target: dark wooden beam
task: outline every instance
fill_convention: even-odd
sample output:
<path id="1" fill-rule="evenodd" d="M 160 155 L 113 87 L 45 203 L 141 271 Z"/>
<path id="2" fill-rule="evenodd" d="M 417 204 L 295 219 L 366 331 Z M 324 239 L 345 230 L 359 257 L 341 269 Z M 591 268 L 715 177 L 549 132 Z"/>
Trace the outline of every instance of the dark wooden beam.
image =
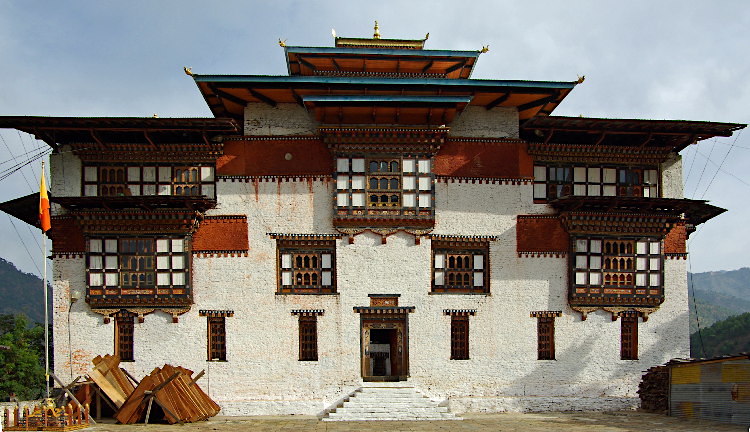
<path id="1" fill-rule="evenodd" d="M 509 92 L 497 98 L 485 106 L 486 110 L 490 110 L 500 104 L 506 101 L 512 94 L 512 92 Z"/>
<path id="2" fill-rule="evenodd" d="M 293 97 L 297 103 L 299 105 L 303 107 L 304 107 L 304 103 L 301 97 L 293 88 L 291 91 Z"/>
<path id="3" fill-rule="evenodd" d="M 647 145 L 652 139 L 653 137 L 653 133 L 649 133 L 646 138 L 639 146 L 641 149 Z"/>
<path id="4" fill-rule="evenodd" d="M 452 73 L 452 72 L 462 68 L 466 65 L 466 60 L 464 60 L 446 69 L 445 73 L 446 75 Z"/>
<path id="5" fill-rule="evenodd" d="M 595 144 L 595 146 L 599 146 L 603 141 L 605 138 L 607 134 L 606 132 L 602 133 L 601 133 L 599 138 L 598 139 Z"/>
<path id="6" fill-rule="evenodd" d="M 299 62 L 314 71 L 317 69 L 315 65 L 309 62 L 302 57 L 300 56 L 298 56 L 298 58 Z"/>
<path id="7" fill-rule="evenodd" d="M 226 92 L 218 88 L 213 85 L 209 84 L 209 87 L 216 96 L 218 98 L 227 100 L 237 104 L 243 107 L 247 105 L 247 101 L 241 98 Z"/>
<path id="8" fill-rule="evenodd" d="M 102 142 L 96 134 L 94 129 L 89 129 L 89 132 L 92 138 L 98 144 L 103 147 L 107 148 L 108 146 L 103 142 Z"/>
<path id="9" fill-rule="evenodd" d="M 555 129 L 551 129 L 549 132 L 549 133 L 545 139 L 544 142 L 545 145 L 548 144 L 552 137 L 555 131 Z"/>
<path id="10" fill-rule="evenodd" d="M 252 89 L 248 88 L 248 92 L 256 98 L 273 107 L 277 105 L 276 101 L 267 96 L 256 91 Z"/>
<path id="11" fill-rule="evenodd" d="M 556 100 L 558 95 L 551 95 L 535 101 L 520 105 L 517 108 L 519 112 L 539 107 L 547 104 Z"/>
<path id="12" fill-rule="evenodd" d="M 41 140 L 43 141 L 54 150 L 58 150 L 58 145 L 52 137 L 46 133 L 42 133 L 38 128 L 34 128 L 34 134 L 36 138 Z"/>
<path id="13" fill-rule="evenodd" d="M 159 147 L 151 138 L 148 132 L 148 130 L 143 130 L 143 133 L 145 138 L 154 149 L 158 149 Z"/>
<path id="14" fill-rule="evenodd" d="M 422 69 L 422 73 L 424 74 L 425 73 L 433 66 L 434 62 L 435 61 L 431 61 L 433 60 L 429 61 L 427 65 Z"/>
<path id="15" fill-rule="evenodd" d="M 340 65 L 337 63 L 336 59 L 334 59 L 332 58 L 331 60 L 334 66 L 337 71 L 340 71 L 341 69 Z"/>

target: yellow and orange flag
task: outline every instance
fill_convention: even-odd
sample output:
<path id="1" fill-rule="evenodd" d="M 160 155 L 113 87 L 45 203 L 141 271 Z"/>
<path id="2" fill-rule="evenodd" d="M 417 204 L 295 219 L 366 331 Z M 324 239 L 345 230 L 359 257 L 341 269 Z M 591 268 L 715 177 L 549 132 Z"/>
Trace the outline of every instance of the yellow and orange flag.
<path id="1" fill-rule="evenodd" d="M 43 232 L 49 231 L 51 227 L 50 206 L 45 179 L 44 170 L 43 168 L 42 171 L 40 185 L 40 192 L 39 213 L 40 225 Z"/>

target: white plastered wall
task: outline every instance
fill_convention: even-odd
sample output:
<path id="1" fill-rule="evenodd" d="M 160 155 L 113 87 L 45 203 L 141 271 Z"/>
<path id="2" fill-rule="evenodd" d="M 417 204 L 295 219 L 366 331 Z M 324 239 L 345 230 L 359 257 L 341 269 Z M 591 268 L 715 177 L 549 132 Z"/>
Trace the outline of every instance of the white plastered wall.
<path id="1" fill-rule="evenodd" d="M 221 405 L 226 415 L 293 414 L 316 414 L 360 385 L 360 317 L 352 307 L 369 305 L 368 294 L 399 293 L 399 305 L 416 307 L 409 317 L 409 381 L 435 398 L 448 398 L 455 412 L 474 411 L 589 409 L 613 409 L 635 406 L 637 386 L 642 370 L 670 359 L 688 355 L 688 317 L 685 261 L 665 261 L 665 303 L 639 326 L 639 361 L 620 360 L 620 323 L 603 311 L 591 313 L 586 321 L 567 306 L 567 258 L 529 258 L 516 255 L 516 214 L 551 214 L 548 206 L 532 204 L 532 185 L 436 183 L 436 234 L 488 235 L 499 236 L 491 245 L 491 295 L 429 295 L 431 275 L 431 244 L 426 238 L 417 246 L 412 235 L 394 234 L 382 245 L 380 236 L 369 233 L 358 235 L 352 245 L 345 238 L 337 241 L 337 295 L 276 295 L 276 243 L 267 233 L 331 233 L 333 180 L 271 181 L 223 179 L 217 183 L 218 205 L 209 215 L 248 215 L 250 249 L 246 257 L 192 257 L 194 306 L 175 323 L 163 312 L 148 314 L 135 328 L 135 362 L 122 365 L 137 378 L 166 363 L 208 372 L 199 384 Z M 104 324 L 101 315 L 91 312 L 84 300 L 85 268 L 83 257 L 61 257 L 54 259 L 55 369 L 61 378 L 83 374 L 95 355 L 111 353 L 114 346 L 114 323 Z M 297 106 L 266 107 L 258 105 L 247 109 L 246 134 L 314 134 L 314 125 Z M 207 318 L 199 316 L 199 309 L 234 310 L 234 316 L 226 318 L 228 362 L 207 362 Z M 318 362 L 298 362 L 298 318 L 290 314 L 293 309 L 325 309 L 325 315 L 318 317 Z M 476 309 L 470 320 L 470 360 L 450 360 L 450 319 L 442 309 Z M 539 310 L 561 310 L 555 326 L 557 361 L 537 361 L 536 322 L 528 313 Z M 80 161 L 65 157 L 65 181 L 60 167 L 53 164 L 53 187 L 71 195 L 80 194 Z M 664 168 L 663 196 L 675 195 L 680 181 L 679 162 Z M 469 125 L 470 110 L 459 119 Z M 70 292 L 82 299 L 70 305 Z M 457 120 L 454 130 L 464 127 Z M 459 135 L 467 136 L 470 126 Z"/>

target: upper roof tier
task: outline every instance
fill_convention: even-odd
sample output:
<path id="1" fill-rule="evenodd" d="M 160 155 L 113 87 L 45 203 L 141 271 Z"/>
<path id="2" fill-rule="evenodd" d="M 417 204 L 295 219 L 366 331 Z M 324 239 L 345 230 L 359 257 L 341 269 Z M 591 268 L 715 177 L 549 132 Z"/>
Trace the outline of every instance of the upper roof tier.
<path id="1" fill-rule="evenodd" d="M 284 46 L 289 75 L 355 76 L 419 78 L 446 78 L 450 79 L 469 78 L 481 51 L 467 51 L 379 48 L 341 47 L 310 47 Z"/>
<path id="2" fill-rule="evenodd" d="M 719 122 L 675 120 L 615 119 L 582 117 L 547 116 L 533 118 L 521 124 L 520 137 L 531 142 L 539 142 L 559 144 L 659 147 L 678 152 L 687 146 L 698 141 L 719 136 L 728 137 L 734 132 L 747 126 L 746 124 Z"/>

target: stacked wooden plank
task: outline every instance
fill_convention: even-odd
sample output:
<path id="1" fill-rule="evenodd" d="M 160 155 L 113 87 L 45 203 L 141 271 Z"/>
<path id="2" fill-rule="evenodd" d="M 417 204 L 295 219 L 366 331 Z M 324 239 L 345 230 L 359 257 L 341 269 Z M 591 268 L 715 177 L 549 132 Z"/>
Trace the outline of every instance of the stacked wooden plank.
<path id="1" fill-rule="evenodd" d="M 171 424 L 200 421 L 218 414 L 220 407 L 197 385 L 192 377 L 193 372 L 184 368 L 165 365 L 161 368 L 156 368 L 147 376 L 142 379 L 140 383 L 128 397 L 115 415 L 116 420 L 124 424 L 132 424 L 148 418 L 152 402 L 156 402 L 164 413 L 166 421 Z"/>
<path id="2" fill-rule="evenodd" d="M 119 366 L 120 360 L 118 356 L 114 355 L 105 355 L 104 357 L 98 356 L 93 359 L 94 369 L 88 375 L 91 380 L 107 395 L 117 408 L 121 407 L 130 394 L 134 391 L 134 387 L 132 383 L 127 377 L 124 372 Z"/>
<path id="3" fill-rule="evenodd" d="M 669 378 L 669 372 L 667 366 L 656 366 L 647 370 L 642 379 L 639 385 L 638 393 L 641 401 L 641 409 L 645 411 L 660 413 L 666 413 L 668 408 Z"/>

